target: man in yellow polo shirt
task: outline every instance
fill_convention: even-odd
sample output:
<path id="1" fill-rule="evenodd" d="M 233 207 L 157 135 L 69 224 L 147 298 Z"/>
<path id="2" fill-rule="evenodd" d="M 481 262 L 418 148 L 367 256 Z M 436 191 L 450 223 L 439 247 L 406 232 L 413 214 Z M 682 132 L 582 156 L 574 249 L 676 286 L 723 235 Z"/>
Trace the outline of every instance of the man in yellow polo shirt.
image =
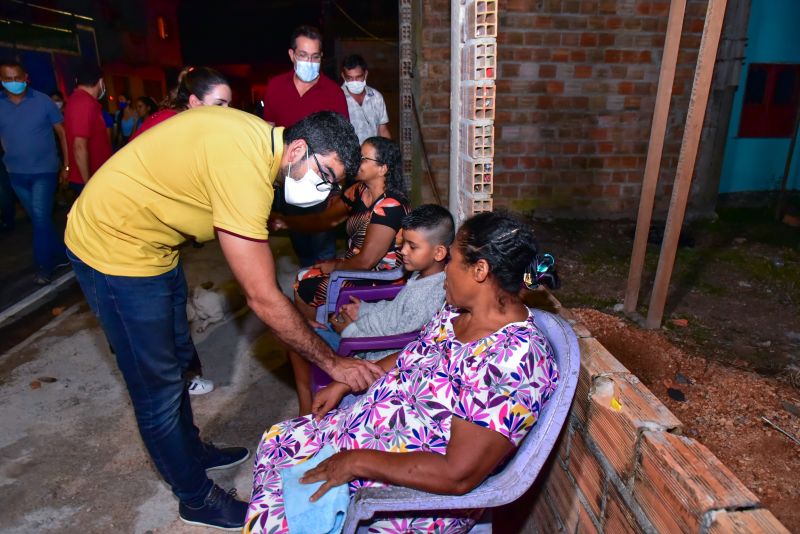
<path id="1" fill-rule="evenodd" d="M 356 391 L 365 388 L 383 372 L 377 366 L 339 357 L 313 332 L 277 286 L 273 259 L 268 243 L 267 221 L 273 199 L 273 181 L 285 180 L 286 201 L 300 205 L 320 203 L 346 174 L 355 174 L 360 163 L 360 150 L 355 132 L 347 120 L 332 112 L 315 113 L 287 129 L 274 128 L 255 116 L 229 108 L 203 107 L 185 111 L 142 134 L 106 162 L 91 179 L 69 214 L 65 240 L 77 279 L 94 313 L 98 316 L 114 352 L 131 398 L 141 435 L 155 465 L 180 501 L 179 514 L 184 522 L 232 529 L 243 526 L 247 505 L 211 482 L 205 471 L 238 465 L 250 455 L 242 446 L 220 449 L 201 441 L 193 416 L 183 376 L 194 351 L 186 315 L 187 287 L 177 248 L 188 239 L 204 241 L 217 237 L 231 269 L 244 290 L 250 308 L 289 346 Z"/>

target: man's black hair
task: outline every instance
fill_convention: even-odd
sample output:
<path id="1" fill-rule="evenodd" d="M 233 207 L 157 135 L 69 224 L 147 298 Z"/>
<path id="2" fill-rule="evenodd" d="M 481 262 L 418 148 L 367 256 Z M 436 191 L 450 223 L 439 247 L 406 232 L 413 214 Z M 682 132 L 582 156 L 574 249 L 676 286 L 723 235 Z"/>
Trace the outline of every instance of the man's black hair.
<path id="1" fill-rule="evenodd" d="M 342 64 L 342 69 L 345 70 L 355 69 L 355 68 L 359 67 L 366 72 L 368 68 L 366 62 L 362 56 L 357 54 L 353 54 L 345 58 Z"/>
<path id="2" fill-rule="evenodd" d="M 88 86 L 94 86 L 103 76 L 103 72 L 97 63 L 90 61 L 81 64 L 76 71 L 75 81 L 77 85 Z"/>
<path id="3" fill-rule="evenodd" d="M 284 141 L 287 145 L 296 140 L 301 139 L 305 140 L 309 147 L 309 152 L 322 155 L 337 154 L 344 166 L 346 175 L 353 176 L 358 172 L 361 160 L 361 153 L 358 138 L 353 127 L 350 122 L 339 114 L 331 111 L 321 111 L 308 116 L 286 129 L 284 133 Z"/>
<path id="4" fill-rule="evenodd" d="M 443 207 L 435 204 L 425 204 L 419 206 L 411 211 L 402 221 L 402 228 L 405 230 L 411 230 L 422 231 L 431 245 L 439 245 L 450 246 L 454 240 L 455 234 L 455 225 L 454 220 L 450 212 Z"/>
<path id="5" fill-rule="evenodd" d="M 310 25 L 301 25 L 294 30 L 290 38 L 290 48 L 295 51 L 297 46 L 296 39 L 299 37 L 305 37 L 312 40 L 318 40 L 321 44 L 323 40 L 322 35 L 318 28 Z"/>

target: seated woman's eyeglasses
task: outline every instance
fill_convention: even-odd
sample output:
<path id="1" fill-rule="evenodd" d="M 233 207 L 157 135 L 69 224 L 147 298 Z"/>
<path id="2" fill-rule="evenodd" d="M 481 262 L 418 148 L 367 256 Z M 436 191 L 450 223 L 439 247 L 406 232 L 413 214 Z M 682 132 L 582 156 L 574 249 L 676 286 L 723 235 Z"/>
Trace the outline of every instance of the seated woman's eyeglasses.
<path id="1" fill-rule="evenodd" d="M 378 164 L 379 165 L 383 165 L 384 163 L 377 159 L 365 156 L 361 156 L 361 160 L 367 160 L 372 161 Z"/>
<path id="2" fill-rule="evenodd" d="M 317 190 L 322 191 L 329 191 L 331 192 L 339 190 L 341 188 L 338 182 L 333 175 L 333 179 L 330 178 L 331 174 L 327 173 L 323 168 L 319 162 L 315 153 L 312 152 L 312 156 L 318 168 L 320 175 L 322 181 L 318 182 L 316 185 Z"/>
<path id="3" fill-rule="evenodd" d="M 322 57 L 322 53 L 312 54 L 310 55 L 303 51 L 295 51 L 295 56 L 298 60 L 303 61 L 321 62 Z"/>

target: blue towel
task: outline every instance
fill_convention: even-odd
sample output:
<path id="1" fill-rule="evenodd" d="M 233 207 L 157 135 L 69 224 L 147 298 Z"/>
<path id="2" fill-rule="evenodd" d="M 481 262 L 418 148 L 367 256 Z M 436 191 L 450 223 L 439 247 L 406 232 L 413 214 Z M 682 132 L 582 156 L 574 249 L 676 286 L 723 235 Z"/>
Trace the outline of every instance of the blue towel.
<path id="1" fill-rule="evenodd" d="M 348 483 L 332 488 L 317 501 L 313 503 L 308 500 L 323 483 L 322 481 L 311 484 L 304 484 L 299 481 L 305 472 L 315 467 L 321 462 L 334 454 L 333 448 L 327 445 L 314 456 L 302 463 L 279 471 L 282 481 L 285 512 L 290 534 L 337 534 L 341 532 L 349 502 L 349 492 Z"/>
<path id="2" fill-rule="evenodd" d="M 325 329 L 315 328 L 314 331 L 330 346 L 334 352 L 338 351 L 341 340 L 341 336 L 333 330 L 332 326 L 328 322 Z"/>

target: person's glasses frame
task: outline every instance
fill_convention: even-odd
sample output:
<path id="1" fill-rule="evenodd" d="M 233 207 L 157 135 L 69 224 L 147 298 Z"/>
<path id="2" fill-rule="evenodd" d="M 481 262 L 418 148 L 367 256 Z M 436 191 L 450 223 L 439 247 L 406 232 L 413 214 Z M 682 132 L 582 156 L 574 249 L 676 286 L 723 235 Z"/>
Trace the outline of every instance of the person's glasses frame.
<path id="1" fill-rule="evenodd" d="M 297 51 L 295 48 L 294 52 L 295 58 L 301 61 L 309 61 L 318 63 L 321 62 L 323 55 L 322 53 L 318 53 L 309 55 L 304 51 Z"/>
<path id="2" fill-rule="evenodd" d="M 372 161 L 379 165 L 383 165 L 385 164 L 381 161 L 377 159 L 366 156 L 361 156 L 361 160 L 367 160 Z"/>
<path id="3" fill-rule="evenodd" d="M 317 158 L 316 153 L 312 152 L 311 154 L 319 170 L 321 181 L 316 184 L 317 191 L 326 191 L 333 192 L 339 190 L 341 187 L 336 179 L 332 180 L 330 178 L 330 174 L 325 171 Z"/>

